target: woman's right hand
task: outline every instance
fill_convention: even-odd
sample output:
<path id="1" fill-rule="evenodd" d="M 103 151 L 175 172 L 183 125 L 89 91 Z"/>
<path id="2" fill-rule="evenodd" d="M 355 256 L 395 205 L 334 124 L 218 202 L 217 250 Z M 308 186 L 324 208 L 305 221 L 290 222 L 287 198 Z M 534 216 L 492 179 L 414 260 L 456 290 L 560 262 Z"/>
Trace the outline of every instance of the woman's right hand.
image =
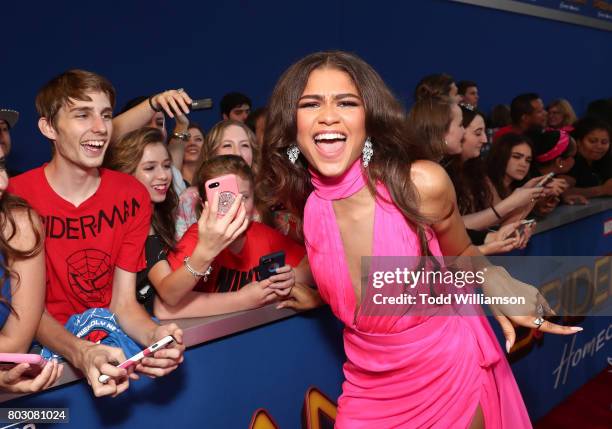
<path id="1" fill-rule="evenodd" d="M 247 230 L 249 223 L 242 195 L 238 195 L 227 213 L 221 217 L 218 216 L 219 192 L 214 195 L 211 205 L 207 200 L 204 205 L 202 213 L 198 221 L 198 246 L 205 246 L 208 260 L 212 260 L 224 249 L 237 238 Z"/>
<path id="2" fill-rule="evenodd" d="M 0 390 L 16 393 L 35 393 L 53 386 L 57 380 L 61 377 L 64 366 L 55 360 L 51 360 L 46 364 L 42 370 L 37 376 L 32 378 L 27 376 L 26 372 L 30 369 L 30 365 L 26 363 L 19 364 L 10 369 L 0 369 Z"/>

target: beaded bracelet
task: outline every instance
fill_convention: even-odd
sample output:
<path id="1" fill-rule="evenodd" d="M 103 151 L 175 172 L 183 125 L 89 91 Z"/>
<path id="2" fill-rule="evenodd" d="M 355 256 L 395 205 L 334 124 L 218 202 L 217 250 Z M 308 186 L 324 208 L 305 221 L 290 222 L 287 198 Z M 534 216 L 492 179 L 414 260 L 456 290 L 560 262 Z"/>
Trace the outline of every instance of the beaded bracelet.
<path id="1" fill-rule="evenodd" d="M 201 278 L 205 282 L 207 281 L 209 276 L 212 272 L 212 264 L 210 265 L 206 271 L 202 273 L 197 271 L 192 267 L 191 267 L 189 263 L 190 257 L 186 256 L 183 261 L 185 267 L 188 272 L 192 275 L 197 278 Z"/>

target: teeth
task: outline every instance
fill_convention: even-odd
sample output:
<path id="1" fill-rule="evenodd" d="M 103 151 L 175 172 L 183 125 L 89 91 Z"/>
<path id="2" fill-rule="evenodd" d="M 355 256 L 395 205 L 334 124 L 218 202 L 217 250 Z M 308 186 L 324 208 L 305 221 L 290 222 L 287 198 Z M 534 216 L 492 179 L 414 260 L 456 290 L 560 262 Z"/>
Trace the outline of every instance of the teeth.
<path id="1" fill-rule="evenodd" d="M 338 133 L 322 133 L 315 136 L 315 141 L 330 140 L 345 140 L 346 136 L 342 134 Z"/>
<path id="2" fill-rule="evenodd" d="M 91 141 L 87 141 L 83 143 L 84 145 L 97 147 L 101 147 L 104 145 L 104 141 L 100 140 L 93 140 Z"/>

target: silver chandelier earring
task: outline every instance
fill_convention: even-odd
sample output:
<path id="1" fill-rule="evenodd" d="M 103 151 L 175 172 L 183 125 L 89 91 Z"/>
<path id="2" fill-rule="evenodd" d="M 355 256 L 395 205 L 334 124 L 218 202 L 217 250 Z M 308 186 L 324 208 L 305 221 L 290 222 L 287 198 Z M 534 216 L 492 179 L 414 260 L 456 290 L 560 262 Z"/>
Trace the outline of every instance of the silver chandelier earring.
<path id="1" fill-rule="evenodd" d="M 370 137 L 367 137 L 367 138 L 364 143 L 364 146 L 362 150 L 362 158 L 363 168 L 367 168 L 372 157 L 374 152 L 372 143 Z"/>
<path id="2" fill-rule="evenodd" d="M 291 145 L 287 150 L 287 155 L 289 159 L 292 164 L 295 164 L 299 156 L 300 152 L 299 148 L 295 145 Z"/>

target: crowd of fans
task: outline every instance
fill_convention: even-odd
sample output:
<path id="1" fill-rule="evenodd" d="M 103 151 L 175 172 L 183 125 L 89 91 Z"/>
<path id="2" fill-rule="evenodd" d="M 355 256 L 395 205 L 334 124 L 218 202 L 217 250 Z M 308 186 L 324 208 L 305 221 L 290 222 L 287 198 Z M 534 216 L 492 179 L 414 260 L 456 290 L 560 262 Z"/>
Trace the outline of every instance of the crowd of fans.
<path id="1" fill-rule="evenodd" d="M 253 109 L 250 98 L 240 93 L 228 93 L 220 102 L 222 120 L 207 132 L 189 119 L 191 98 L 183 88 L 134 98 L 113 118 L 115 91 L 108 80 L 92 72 L 72 69 L 46 83 L 36 98 L 40 132 L 54 145 L 50 163 L 17 176 L 4 162 L 11 149 L 10 131 L 17 124 L 18 112 L 0 109 L 0 216 L 3 283 L 0 298 L 0 352 L 26 353 L 33 343 L 52 361 L 38 374 L 30 374 L 28 363 L 0 370 L 0 389 L 17 392 L 33 392 L 52 386 L 62 373 L 60 355 L 83 373 L 96 396 L 121 394 L 139 374 L 157 377 L 173 371 L 183 361 L 182 331 L 174 324 L 160 324 L 154 320 L 206 316 L 256 308 L 275 302 L 279 308 L 307 309 L 321 304 L 303 246 L 300 222 L 291 214 L 291 202 L 276 201 L 258 175 L 267 168 L 260 155 L 265 138 L 267 109 Z M 561 204 L 586 204 L 590 198 L 612 195 L 612 158 L 610 151 L 612 100 L 597 100 L 589 105 L 586 115 L 578 120 L 568 100 L 554 100 L 547 106 L 535 92 L 516 96 L 509 106 L 497 105 L 489 116 L 478 110 L 479 98 L 478 84 L 467 79 L 456 83 L 450 75 L 438 74 L 422 78 L 414 92 L 414 102 L 406 119 L 413 140 L 421 146 L 424 156 L 443 165 L 454 185 L 460 213 L 471 238 L 483 254 L 497 254 L 527 247 L 537 220 L 549 215 Z M 240 194 L 224 217 L 218 216 L 218 194 L 209 202 L 203 185 L 209 180 L 227 174 L 236 175 Z M 177 341 L 128 371 L 114 366 L 133 350 L 137 350 L 169 334 Z M 256 273 L 260 256 L 283 250 L 287 261 L 274 275 L 259 282 Z M 105 330 L 84 328 L 93 317 L 110 327 Z M 167 131 L 166 118 L 175 119 L 172 132 Z M 101 373 L 112 377 L 107 384 L 98 381 Z"/>

